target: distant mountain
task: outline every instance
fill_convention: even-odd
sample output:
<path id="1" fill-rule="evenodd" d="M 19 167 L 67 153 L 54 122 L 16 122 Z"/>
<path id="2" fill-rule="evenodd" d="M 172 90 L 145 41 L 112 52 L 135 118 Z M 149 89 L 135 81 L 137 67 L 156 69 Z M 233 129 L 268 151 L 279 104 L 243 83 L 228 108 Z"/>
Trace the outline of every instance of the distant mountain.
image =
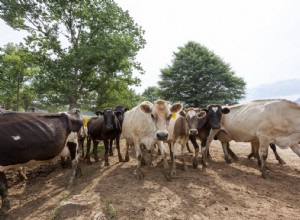
<path id="1" fill-rule="evenodd" d="M 249 101 L 259 99 L 265 99 L 282 98 L 286 99 L 300 103 L 300 79 L 291 79 L 287 80 L 284 80 L 278 81 L 268 84 L 264 84 L 251 88 L 248 89 L 246 99 L 243 101 Z"/>
<path id="2" fill-rule="evenodd" d="M 296 103 L 300 104 L 300 98 L 297 98 L 299 99 L 295 100 Z"/>

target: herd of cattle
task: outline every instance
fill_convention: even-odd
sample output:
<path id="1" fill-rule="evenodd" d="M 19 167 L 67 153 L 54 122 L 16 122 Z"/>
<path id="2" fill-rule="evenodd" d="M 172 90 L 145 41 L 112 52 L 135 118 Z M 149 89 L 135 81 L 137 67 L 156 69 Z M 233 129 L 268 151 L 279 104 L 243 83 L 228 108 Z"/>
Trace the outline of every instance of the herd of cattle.
<path id="1" fill-rule="evenodd" d="M 284 149 L 289 147 L 300 157 L 300 104 L 281 99 L 272 100 L 258 100 L 247 103 L 230 106 L 210 105 L 205 109 L 188 108 L 183 110 L 182 105 L 177 103 L 170 105 L 168 101 L 158 100 L 153 103 L 146 101 L 130 110 L 121 106 L 97 112 L 97 117 L 90 118 L 87 124 L 87 140 L 86 153 L 82 150 L 82 155 L 90 164 L 90 154 L 91 142 L 93 142 L 93 154 L 95 161 L 99 160 L 97 154 L 97 146 L 100 141 L 104 141 L 105 151 L 105 165 L 109 166 L 108 156 L 112 154 L 112 145 L 115 140 L 119 162 L 129 161 L 129 149 L 132 145 L 136 151 L 137 165 L 134 174 L 138 180 L 145 176 L 140 167 L 145 161 L 142 148 L 146 148 L 151 156 L 147 163 L 152 164 L 152 150 L 157 146 L 163 158 L 164 170 L 164 175 L 168 180 L 176 175 L 176 163 L 178 146 L 181 146 L 183 169 L 187 169 L 186 159 L 188 139 L 192 142 L 195 150 L 193 162 L 193 167 L 197 167 L 199 163 L 199 147 L 196 140 L 201 140 L 202 163 L 204 167 L 208 167 L 209 145 L 213 139 L 219 140 L 222 145 L 226 162 L 229 163 L 237 157 L 228 144 L 233 140 L 237 142 L 251 142 L 252 152 L 248 157 L 255 156 L 260 164 L 263 179 L 267 176 L 266 167 L 266 161 L 270 145 L 280 163 L 285 163 L 276 152 L 275 144 Z M 75 110 L 65 113 L 52 113 L 18 112 L 8 111 L 0 108 L 0 193 L 2 200 L 2 210 L 8 210 L 10 206 L 7 181 L 4 172 L 9 169 L 21 167 L 30 167 L 38 164 L 47 163 L 59 156 L 63 158 L 69 158 L 72 163 L 72 174 L 69 185 L 71 185 L 75 176 L 81 175 L 81 170 L 78 164 L 78 153 L 79 145 L 83 148 L 85 129 L 83 121 L 79 111 Z M 126 154 L 124 160 L 120 151 L 120 139 L 121 135 L 126 141 Z M 167 153 L 164 143 L 168 143 L 170 148 L 171 164 L 170 169 L 167 159 Z"/>

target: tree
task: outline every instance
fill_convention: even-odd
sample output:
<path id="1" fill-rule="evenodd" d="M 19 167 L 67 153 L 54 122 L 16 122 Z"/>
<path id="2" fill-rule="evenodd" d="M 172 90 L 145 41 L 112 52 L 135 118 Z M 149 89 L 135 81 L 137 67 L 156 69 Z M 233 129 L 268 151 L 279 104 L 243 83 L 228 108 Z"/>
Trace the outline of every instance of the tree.
<path id="1" fill-rule="evenodd" d="M 179 47 L 179 51 L 174 54 L 174 58 L 172 64 L 161 70 L 161 81 L 158 83 L 163 97 L 168 100 L 173 101 L 180 101 L 185 103 L 190 106 L 201 107 L 214 103 L 219 104 L 234 104 L 244 97 L 245 93 L 245 86 L 246 84 L 243 79 L 236 76 L 229 65 L 224 62 L 220 57 L 214 54 L 214 53 L 198 43 L 190 41 L 183 47 Z"/>
<path id="2" fill-rule="evenodd" d="M 159 99 L 160 95 L 159 94 L 159 88 L 155 86 L 151 86 L 147 88 L 146 88 L 142 94 L 142 95 L 145 101 L 146 100 L 152 102 L 153 102 L 158 99 Z"/>
<path id="3" fill-rule="evenodd" d="M 39 73 L 39 68 L 35 66 L 31 63 L 32 56 L 30 52 L 22 45 L 6 44 L 0 51 L 0 103 L 3 103 L 7 109 L 19 110 L 20 104 L 23 104 L 23 109 L 27 110 L 34 97 L 34 92 L 29 88 L 28 84 L 33 75 Z"/>
<path id="4" fill-rule="evenodd" d="M 89 95 L 96 91 L 105 90 L 102 83 L 120 77 L 128 85 L 138 85 L 140 81 L 131 75 L 134 68 L 142 73 L 143 71 L 140 65 L 135 59 L 137 52 L 144 47 L 145 41 L 142 36 L 144 31 L 134 22 L 132 18 L 111 0 L 90 0 L 82 1 L 76 0 L 72 1 L 64 0 L 53 1 L 39 0 L 30 0 L 26 1 L 20 0 L 13 1 L 7 0 L 0 0 L 0 17 L 9 25 L 17 30 L 21 29 L 29 32 L 29 36 L 26 39 L 26 44 L 36 55 L 34 60 L 41 68 L 40 74 L 36 75 L 33 80 L 33 86 L 41 101 L 48 104 L 69 105 L 69 108 L 80 107 L 81 101 L 88 97 L 92 98 L 90 102 L 96 101 Z"/>

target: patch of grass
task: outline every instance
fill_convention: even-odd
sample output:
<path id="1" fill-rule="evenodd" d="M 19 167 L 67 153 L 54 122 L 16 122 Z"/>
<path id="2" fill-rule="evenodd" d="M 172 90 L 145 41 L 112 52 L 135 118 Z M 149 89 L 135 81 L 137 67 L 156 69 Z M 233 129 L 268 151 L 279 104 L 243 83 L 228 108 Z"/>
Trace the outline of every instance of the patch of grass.
<path id="1" fill-rule="evenodd" d="M 56 208 L 52 210 L 50 220 L 54 220 L 58 218 L 57 207 Z"/>
<path id="2" fill-rule="evenodd" d="M 97 148 L 97 152 L 99 152 L 105 149 L 104 144 L 98 144 Z M 93 148 L 91 145 L 90 152 L 91 153 L 93 153 Z"/>
<path id="3" fill-rule="evenodd" d="M 107 218 L 107 219 L 111 220 L 116 219 L 117 215 L 117 211 L 113 204 L 108 200 L 105 200 L 105 214 Z"/>

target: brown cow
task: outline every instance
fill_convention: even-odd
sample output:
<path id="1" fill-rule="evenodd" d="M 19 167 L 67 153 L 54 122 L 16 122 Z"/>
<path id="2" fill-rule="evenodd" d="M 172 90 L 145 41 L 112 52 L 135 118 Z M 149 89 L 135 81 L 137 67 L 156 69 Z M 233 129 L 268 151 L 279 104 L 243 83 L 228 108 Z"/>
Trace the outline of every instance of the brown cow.
<path id="1" fill-rule="evenodd" d="M 198 120 L 202 118 L 206 115 L 206 111 L 197 111 L 193 108 L 189 108 L 182 112 L 181 110 L 179 114 L 173 114 L 171 118 L 170 122 L 168 126 L 168 130 L 169 134 L 167 142 L 170 144 L 170 152 L 172 161 L 172 165 L 170 175 L 172 177 L 176 175 L 176 169 L 175 162 L 177 158 L 177 145 L 181 145 L 182 156 L 183 166 L 183 170 L 187 170 L 186 160 L 186 156 L 187 152 L 186 147 L 187 142 L 190 136 L 198 135 L 197 125 L 198 127 Z"/>

